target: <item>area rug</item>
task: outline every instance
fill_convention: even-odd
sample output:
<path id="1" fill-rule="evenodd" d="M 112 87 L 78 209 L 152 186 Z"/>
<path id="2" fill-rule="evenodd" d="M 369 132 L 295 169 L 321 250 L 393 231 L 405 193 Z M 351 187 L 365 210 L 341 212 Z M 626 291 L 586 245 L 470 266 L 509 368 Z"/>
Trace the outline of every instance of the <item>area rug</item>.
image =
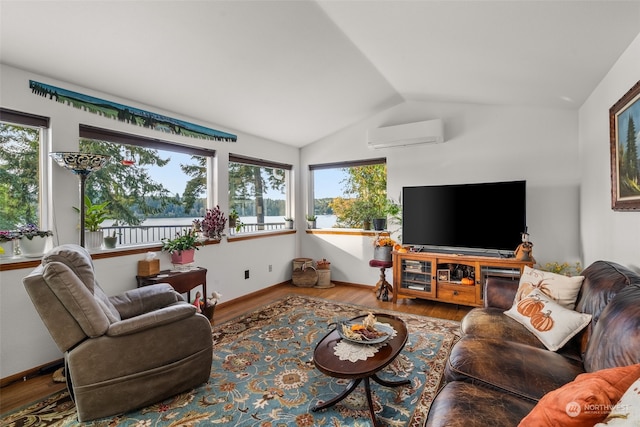
<path id="1" fill-rule="evenodd" d="M 361 385 L 345 399 L 332 407 L 315 412 L 310 409 L 320 401 L 327 401 L 342 391 L 348 382 L 323 375 L 314 367 L 312 356 L 316 343 L 328 332 L 331 323 L 371 312 L 395 314 L 406 322 L 409 333 L 407 344 L 396 360 L 378 375 L 384 380 L 410 379 L 411 385 L 389 388 L 372 382 L 374 406 L 379 421 L 387 427 L 422 427 L 429 408 L 441 382 L 445 363 L 452 346 L 459 338 L 459 323 L 421 316 L 301 296 L 290 296 L 225 323 L 213 326 L 213 361 L 210 379 L 207 384 L 146 408 L 111 418 L 84 423 L 77 422 L 75 409 L 66 391 L 57 393 L 43 400 L 2 416 L 2 426 L 89 426 L 93 427 L 136 426 L 141 427 L 214 425 L 218 426 L 269 427 L 298 426 L 363 427 L 372 426 L 363 385 Z"/>

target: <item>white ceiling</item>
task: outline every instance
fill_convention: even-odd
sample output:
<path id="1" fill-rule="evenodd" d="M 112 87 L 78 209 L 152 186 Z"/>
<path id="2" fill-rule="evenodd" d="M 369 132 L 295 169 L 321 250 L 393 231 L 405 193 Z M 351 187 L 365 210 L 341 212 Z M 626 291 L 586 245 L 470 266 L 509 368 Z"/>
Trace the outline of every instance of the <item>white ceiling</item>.
<path id="1" fill-rule="evenodd" d="M 360 0 L 218 1 L 164 0 L 116 1 L 0 0 L 0 62 L 211 124 L 225 131 L 240 131 L 299 147 L 309 144 L 369 116 L 404 101 L 446 101 L 487 104 L 522 105 L 577 109 L 640 31 L 640 1 L 513 0 L 505 1 Z"/>

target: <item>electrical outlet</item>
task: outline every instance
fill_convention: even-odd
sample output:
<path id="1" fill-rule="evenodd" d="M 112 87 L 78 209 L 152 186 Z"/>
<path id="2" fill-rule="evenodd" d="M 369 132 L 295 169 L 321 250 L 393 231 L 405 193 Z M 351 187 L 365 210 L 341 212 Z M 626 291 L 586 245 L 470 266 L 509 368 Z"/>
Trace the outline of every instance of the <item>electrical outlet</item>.
<path id="1" fill-rule="evenodd" d="M 271 272 L 272 272 L 272 265 L 270 265 L 272 264 L 268 265 L 268 271 Z"/>
<path id="2" fill-rule="evenodd" d="M 250 275 L 250 271 L 249 270 L 245 270 L 244 273 L 244 277 L 245 279 L 249 279 Z"/>

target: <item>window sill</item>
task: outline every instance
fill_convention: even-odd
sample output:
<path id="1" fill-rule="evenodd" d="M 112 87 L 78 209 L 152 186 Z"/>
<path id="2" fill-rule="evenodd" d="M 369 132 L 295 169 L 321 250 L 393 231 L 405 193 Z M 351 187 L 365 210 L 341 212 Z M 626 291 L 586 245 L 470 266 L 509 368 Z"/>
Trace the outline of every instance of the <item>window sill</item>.
<path id="1" fill-rule="evenodd" d="M 149 252 L 158 252 L 162 250 L 162 246 L 158 243 L 151 243 L 144 245 L 137 245 L 117 247 L 113 249 L 101 249 L 89 250 L 92 260 L 104 259 L 130 255 L 143 254 Z M 0 272 L 5 271 L 30 268 L 35 268 L 41 264 L 41 257 L 37 258 L 27 258 L 16 256 L 18 257 L 9 258 L 0 260 Z M 219 241 L 207 240 L 202 245 L 219 244 Z"/>
<path id="2" fill-rule="evenodd" d="M 253 233 L 244 233 L 237 235 L 227 235 L 226 238 L 229 243 L 246 240 L 264 238 L 282 235 L 296 234 L 297 231 L 294 229 L 285 229 L 287 230 L 268 231 L 264 231 Z"/>
<path id="3" fill-rule="evenodd" d="M 130 255 L 141 254 L 148 252 L 157 252 L 161 251 L 162 245 L 153 243 L 155 244 L 119 247 L 112 249 L 99 249 L 90 251 L 92 259 L 103 259 Z M 41 258 L 31 258 L 15 257 L 0 260 L 0 271 L 5 271 L 30 268 L 36 268 L 41 262 Z M 255 233 L 244 233 L 240 235 L 226 236 L 226 240 L 230 243 L 246 240 L 272 237 L 275 236 L 296 234 L 297 230 L 289 230 L 267 231 Z M 202 244 L 206 246 L 220 244 L 220 241 L 212 240 L 205 240 Z"/>

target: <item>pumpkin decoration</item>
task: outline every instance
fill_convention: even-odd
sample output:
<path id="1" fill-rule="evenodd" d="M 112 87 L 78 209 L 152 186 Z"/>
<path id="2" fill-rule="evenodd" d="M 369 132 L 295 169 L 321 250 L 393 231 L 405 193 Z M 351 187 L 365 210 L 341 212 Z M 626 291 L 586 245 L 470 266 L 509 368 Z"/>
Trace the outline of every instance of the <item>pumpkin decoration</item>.
<path id="1" fill-rule="evenodd" d="M 518 289 L 515 300 L 520 300 L 531 292 L 536 289 L 540 290 L 543 293 L 551 297 L 551 293 L 548 287 L 547 283 L 544 282 L 544 278 L 537 283 L 527 282 L 522 283 Z"/>
<path id="2" fill-rule="evenodd" d="M 407 253 L 408 251 L 408 249 L 400 244 L 401 243 L 397 243 L 393 246 L 393 250 L 399 253 Z"/>
<path id="3" fill-rule="evenodd" d="M 463 277 L 461 280 L 461 284 L 469 286 L 474 285 L 474 280 L 470 277 Z"/>
<path id="4" fill-rule="evenodd" d="M 517 311 L 524 316 L 529 317 L 535 314 L 540 312 L 544 307 L 544 302 L 540 300 L 539 294 L 538 296 L 537 294 L 531 297 L 526 297 L 517 303 Z"/>
<path id="5" fill-rule="evenodd" d="M 545 332 L 551 330 L 554 324 L 554 320 L 550 317 L 551 315 L 551 309 L 544 312 L 540 311 L 532 315 L 530 321 L 532 326 L 537 330 L 541 332 Z"/>

